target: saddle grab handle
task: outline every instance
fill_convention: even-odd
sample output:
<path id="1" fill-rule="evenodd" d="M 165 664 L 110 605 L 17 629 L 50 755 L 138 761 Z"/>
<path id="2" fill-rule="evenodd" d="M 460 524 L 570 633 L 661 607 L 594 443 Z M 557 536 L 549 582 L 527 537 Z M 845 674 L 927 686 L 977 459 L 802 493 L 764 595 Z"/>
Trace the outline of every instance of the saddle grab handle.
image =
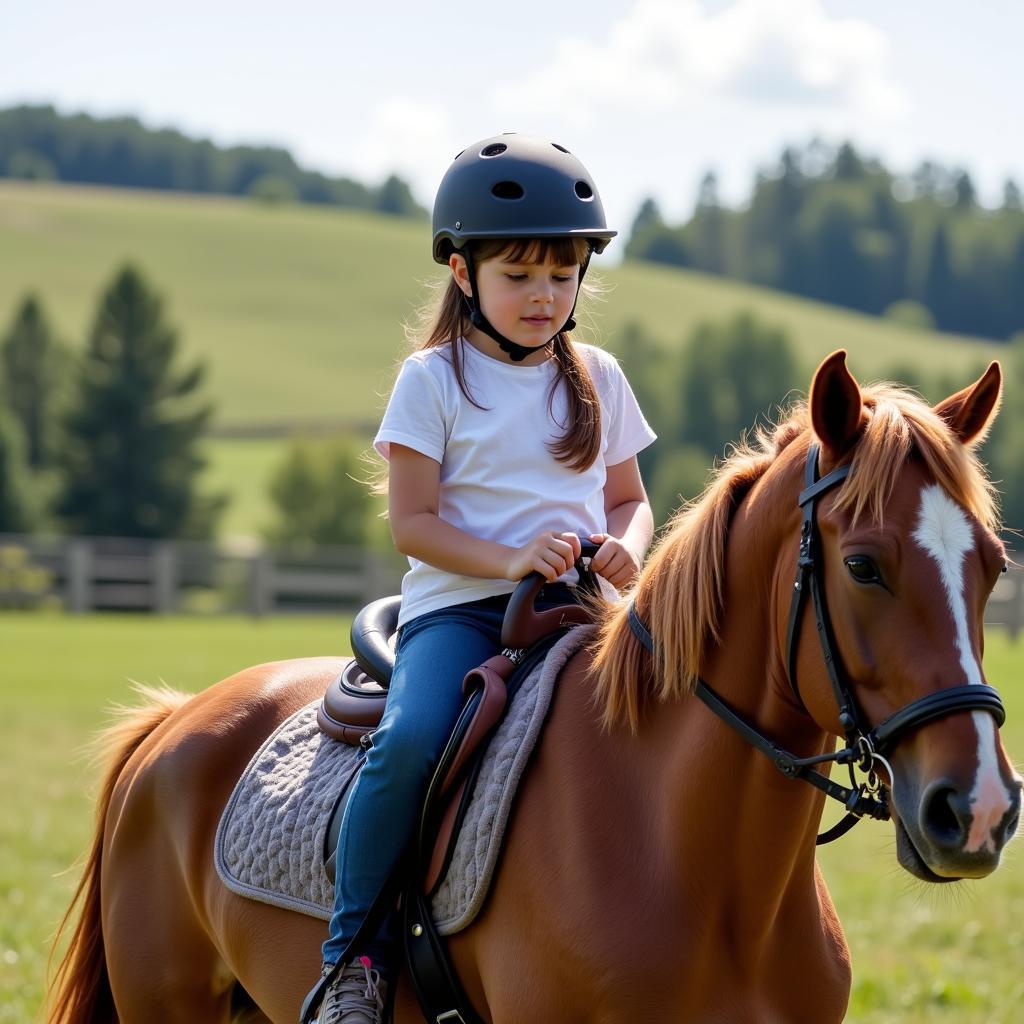
<path id="1" fill-rule="evenodd" d="M 535 601 L 541 589 L 547 581 L 539 572 L 531 572 L 520 581 L 509 600 L 502 627 L 501 640 L 503 646 L 514 650 L 528 648 L 544 636 L 566 625 L 589 623 L 593 618 L 583 605 L 573 604 L 555 607 L 538 612 L 534 607 Z M 579 588 L 583 591 L 595 594 L 599 593 L 599 584 L 588 563 L 599 550 L 600 544 L 581 538 L 581 554 L 574 566 L 580 577 Z"/>

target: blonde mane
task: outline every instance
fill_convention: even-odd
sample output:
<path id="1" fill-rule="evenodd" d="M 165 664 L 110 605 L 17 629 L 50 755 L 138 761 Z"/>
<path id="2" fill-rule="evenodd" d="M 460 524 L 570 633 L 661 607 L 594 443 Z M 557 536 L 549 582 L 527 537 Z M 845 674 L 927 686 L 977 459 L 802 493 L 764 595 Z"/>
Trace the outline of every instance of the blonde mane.
<path id="1" fill-rule="evenodd" d="M 606 728 L 624 725 L 635 734 L 647 699 L 667 701 L 692 692 L 708 647 L 719 642 L 727 535 L 732 516 L 747 493 L 792 443 L 810 444 L 812 431 L 807 403 L 801 401 L 784 421 L 771 429 L 758 429 L 751 441 L 744 439 L 718 468 L 699 499 L 682 507 L 669 522 L 627 599 L 602 608 L 592 670 L 596 684 L 596 700 Z M 970 444 L 965 446 L 944 421 L 922 398 L 903 388 L 883 383 L 861 389 L 866 423 L 854 450 L 851 473 L 837 495 L 836 508 L 849 509 L 855 521 L 867 513 L 878 525 L 901 470 L 911 455 L 918 456 L 939 485 L 990 530 L 1000 528 L 995 490 Z M 657 665 L 632 635 L 627 618 L 630 599 L 656 639 Z"/>

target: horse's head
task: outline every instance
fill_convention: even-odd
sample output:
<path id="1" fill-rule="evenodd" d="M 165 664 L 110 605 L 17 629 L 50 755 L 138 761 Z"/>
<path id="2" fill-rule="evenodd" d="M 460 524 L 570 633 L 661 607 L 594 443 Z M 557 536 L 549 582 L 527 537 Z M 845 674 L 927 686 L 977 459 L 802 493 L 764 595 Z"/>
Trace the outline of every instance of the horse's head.
<path id="1" fill-rule="evenodd" d="M 1005 552 L 995 533 L 992 491 L 972 452 L 998 410 L 1002 373 L 995 362 L 976 383 L 930 409 L 899 391 L 875 387 L 863 393 L 845 366 L 845 352 L 828 357 L 815 374 L 809 402 L 811 422 L 821 449 L 820 468 L 823 475 L 839 464 L 853 463 L 848 478 L 818 499 L 817 523 L 824 594 L 839 674 L 844 675 L 862 720 L 872 729 L 907 707 L 941 707 L 938 716 L 918 715 L 874 764 L 890 787 L 889 805 L 895 823 L 899 862 L 914 875 L 930 882 L 984 876 L 993 871 L 1018 825 L 1021 784 L 1001 744 L 993 711 L 971 704 L 971 686 L 982 686 L 983 617 L 986 601 L 1005 566 Z M 836 700 L 812 626 L 814 613 L 806 608 L 798 656 L 799 692 L 809 712 L 821 727 L 841 734 Z M 966 710 L 930 696 L 962 687 Z"/>

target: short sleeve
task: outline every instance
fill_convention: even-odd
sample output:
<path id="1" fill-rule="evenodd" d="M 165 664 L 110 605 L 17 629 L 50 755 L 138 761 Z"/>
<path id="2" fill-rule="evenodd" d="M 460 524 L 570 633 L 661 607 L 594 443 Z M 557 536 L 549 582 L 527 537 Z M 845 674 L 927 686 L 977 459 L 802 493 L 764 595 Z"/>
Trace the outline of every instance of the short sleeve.
<path id="1" fill-rule="evenodd" d="M 608 414 L 607 443 L 605 454 L 605 463 L 610 466 L 617 465 L 631 458 L 655 441 L 657 436 L 646 421 L 627 379 L 617 361 L 611 356 L 604 360 L 604 374 L 607 390 L 607 401 L 605 410 Z"/>
<path id="2" fill-rule="evenodd" d="M 374 449 L 386 460 L 390 458 L 390 444 L 395 443 L 408 447 L 441 463 L 445 452 L 446 437 L 445 406 L 440 384 L 421 359 L 411 357 L 404 362 L 394 386 L 379 430 L 374 440 Z"/>

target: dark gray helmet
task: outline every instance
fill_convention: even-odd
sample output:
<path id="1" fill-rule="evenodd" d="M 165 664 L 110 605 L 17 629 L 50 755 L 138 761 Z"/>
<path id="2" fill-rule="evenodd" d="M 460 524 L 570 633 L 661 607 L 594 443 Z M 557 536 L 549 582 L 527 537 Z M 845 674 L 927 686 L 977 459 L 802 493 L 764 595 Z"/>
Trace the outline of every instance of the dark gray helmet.
<path id="1" fill-rule="evenodd" d="M 607 229 L 603 207 L 593 180 L 581 162 L 562 146 L 537 137 L 508 133 L 479 141 L 463 150 L 451 164 L 440 184 L 433 208 L 433 254 L 435 261 L 446 264 L 453 249 L 462 249 L 467 242 L 475 239 L 580 237 L 592 239 L 593 250 L 600 253 L 617 231 Z"/>

